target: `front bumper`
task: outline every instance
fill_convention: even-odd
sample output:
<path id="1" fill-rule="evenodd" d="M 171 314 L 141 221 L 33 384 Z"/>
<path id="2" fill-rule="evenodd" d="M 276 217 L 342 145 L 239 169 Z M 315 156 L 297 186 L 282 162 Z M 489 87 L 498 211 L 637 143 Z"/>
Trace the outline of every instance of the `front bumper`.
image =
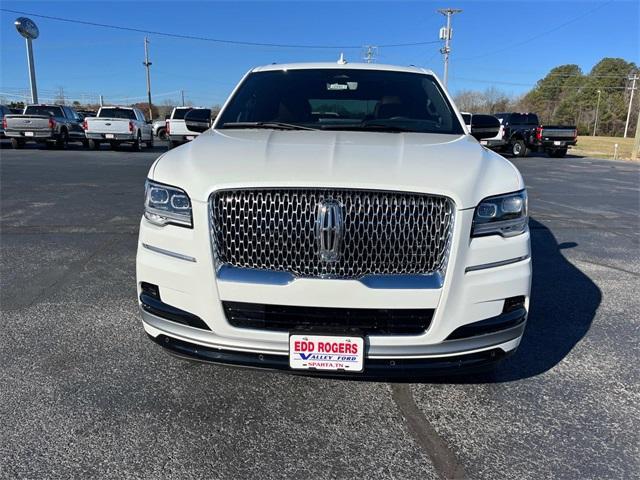
<path id="1" fill-rule="evenodd" d="M 210 360 L 221 357 L 225 364 L 241 355 L 274 356 L 288 365 L 288 332 L 234 327 L 228 322 L 221 302 L 243 302 L 259 304 L 317 307 L 389 309 L 434 309 L 430 325 L 423 333 L 415 335 L 370 335 L 366 337 L 367 349 L 365 365 L 377 365 L 370 362 L 404 361 L 444 362 L 455 366 L 464 357 L 492 351 L 504 354 L 514 351 L 519 344 L 524 329 L 526 314 L 518 325 L 502 331 L 454 340 L 448 339 L 460 327 L 500 316 L 504 310 L 506 298 L 523 297 L 523 308 L 528 311 L 531 276 L 529 232 L 510 238 L 493 236 L 469 239 L 473 209 L 460 210 L 456 213 L 449 264 L 442 284 L 416 286 L 402 285 L 392 288 L 377 288 L 357 280 L 317 279 L 299 278 L 283 283 L 242 281 L 232 278 L 221 278 L 214 270 L 206 202 L 192 201 L 194 229 L 173 226 L 157 227 L 142 219 L 137 258 L 138 295 L 142 294 L 141 283 L 146 282 L 157 285 L 163 302 L 198 317 L 207 325 L 208 329 L 195 328 L 143 311 L 143 326 L 148 334 L 162 343 L 180 342 L 183 356 L 191 349 L 195 358 Z M 200 358 L 202 352 L 208 352 L 205 358 Z"/>

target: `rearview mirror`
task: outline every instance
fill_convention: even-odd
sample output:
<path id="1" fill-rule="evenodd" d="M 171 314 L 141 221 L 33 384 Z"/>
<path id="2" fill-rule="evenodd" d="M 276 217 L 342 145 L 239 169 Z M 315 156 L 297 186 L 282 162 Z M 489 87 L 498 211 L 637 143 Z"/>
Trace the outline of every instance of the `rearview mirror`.
<path id="1" fill-rule="evenodd" d="M 473 114 L 471 117 L 471 123 L 470 132 L 472 136 L 478 140 L 485 138 L 495 137 L 499 133 L 500 127 L 500 121 L 495 116 L 482 114 Z"/>
<path id="2" fill-rule="evenodd" d="M 193 109 L 186 114 L 184 118 L 187 129 L 191 131 L 200 133 L 204 132 L 210 128 L 211 124 L 211 109 Z"/>

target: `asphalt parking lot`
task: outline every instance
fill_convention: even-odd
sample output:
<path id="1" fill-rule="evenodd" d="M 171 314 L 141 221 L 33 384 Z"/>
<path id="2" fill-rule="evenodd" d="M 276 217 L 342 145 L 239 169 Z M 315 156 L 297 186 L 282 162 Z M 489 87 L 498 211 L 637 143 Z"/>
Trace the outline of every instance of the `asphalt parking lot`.
<path id="1" fill-rule="evenodd" d="M 23 478 L 377 478 L 638 478 L 640 470 L 640 327 L 639 165 L 572 157 L 554 159 L 538 156 L 515 160 L 529 186 L 534 267 L 533 289 L 529 324 L 520 350 L 493 375 L 401 383 L 332 380 L 190 363 L 167 355 L 147 339 L 138 319 L 135 292 L 135 250 L 146 172 L 163 147 L 148 152 L 27 149 L 15 152 L 4 145 L 0 152 L 1 304 L 0 357 L 0 478 Z"/>

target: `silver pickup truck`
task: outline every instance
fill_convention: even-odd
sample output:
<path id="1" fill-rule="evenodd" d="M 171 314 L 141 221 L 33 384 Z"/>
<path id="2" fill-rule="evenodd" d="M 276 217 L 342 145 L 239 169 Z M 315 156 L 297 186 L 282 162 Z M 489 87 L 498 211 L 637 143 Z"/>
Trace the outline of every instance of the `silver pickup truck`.
<path id="1" fill-rule="evenodd" d="M 26 142 L 32 141 L 47 146 L 54 144 L 59 148 L 66 148 L 69 142 L 78 141 L 86 145 L 86 140 L 82 124 L 82 118 L 73 108 L 59 105 L 27 105 L 22 114 L 5 115 L 3 122 L 5 136 L 11 139 L 13 149 L 22 148 Z"/>
<path id="2" fill-rule="evenodd" d="M 107 143 L 114 149 L 125 143 L 130 144 L 134 150 L 140 151 L 143 143 L 149 148 L 153 147 L 153 134 L 151 125 L 146 120 L 142 111 L 134 107 L 105 106 L 100 109 L 95 117 L 89 117 L 84 120 L 84 128 L 86 137 L 89 141 L 90 148 L 99 149 L 101 143 Z"/>

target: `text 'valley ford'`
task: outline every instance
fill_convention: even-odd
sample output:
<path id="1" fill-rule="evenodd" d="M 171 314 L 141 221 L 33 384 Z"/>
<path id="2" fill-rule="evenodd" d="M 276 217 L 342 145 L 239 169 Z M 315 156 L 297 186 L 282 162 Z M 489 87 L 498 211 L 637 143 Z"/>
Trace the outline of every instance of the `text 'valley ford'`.
<path id="1" fill-rule="evenodd" d="M 468 128 L 438 79 L 429 71 L 413 67 L 320 63 L 264 66 L 251 70 L 236 88 L 211 127 L 193 141 L 161 155 L 148 172 L 137 256 L 137 286 L 144 328 L 150 337 L 174 354 L 211 362 L 338 375 L 415 374 L 491 367 L 517 348 L 525 328 L 530 293 L 531 267 L 526 191 L 521 175 L 509 161 L 480 145 L 477 139 L 494 137 L 500 127 L 496 118 L 475 114 Z M 185 122 L 195 129 L 198 124 L 186 115 Z"/>

